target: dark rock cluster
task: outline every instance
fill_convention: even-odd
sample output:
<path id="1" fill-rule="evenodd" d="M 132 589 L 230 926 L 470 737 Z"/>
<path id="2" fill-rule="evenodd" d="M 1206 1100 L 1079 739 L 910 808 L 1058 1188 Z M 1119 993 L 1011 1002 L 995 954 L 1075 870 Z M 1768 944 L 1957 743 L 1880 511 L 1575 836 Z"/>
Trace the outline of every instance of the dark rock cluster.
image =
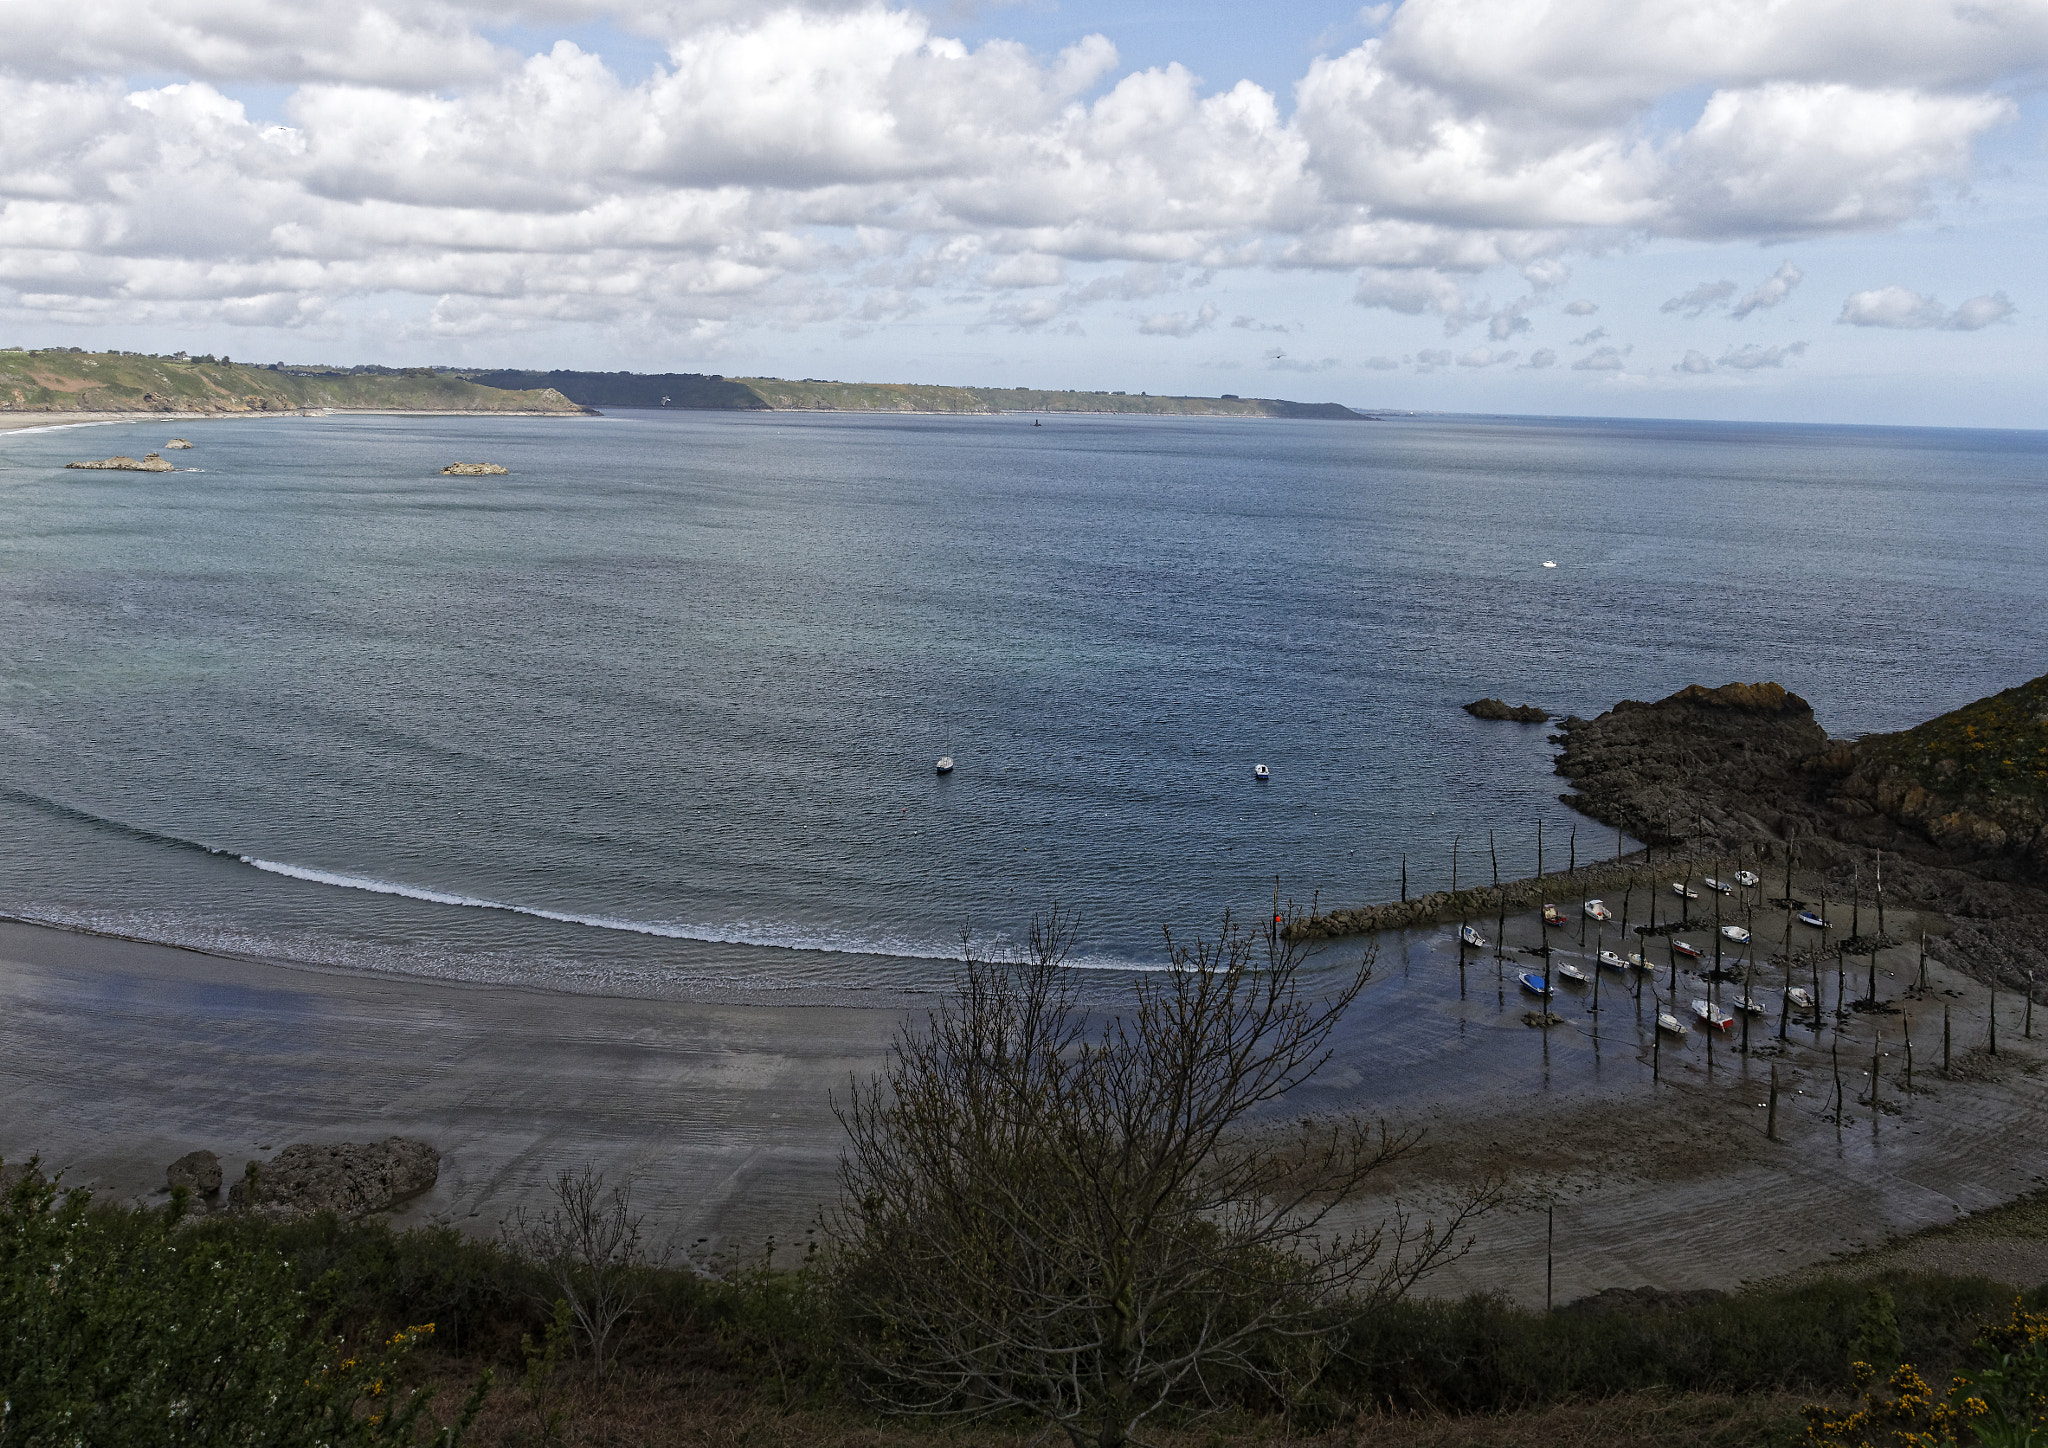
<path id="1" fill-rule="evenodd" d="M 266 1163 L 251 1163 L 252 1170 L 230 1188 L 228 1206 L 284 1222 L 328 1211 L 348 1220 L 389 1208 L 431 1188 L 438 1179 L 440 1153 L 426 1142 L 393 1136 L 376 1143 L 327 1145 L 296 1144 L 285 1147 Z"/>
<path id="2" fill-rule="evenodd" d="M 1497 698 L 1484 698 L 1462 706 L 1466 712 L 1476 718 L 1491 721 L 1508 721 L 1522 723 L 1545 723 L 1552 717 L 1548 712 L 1528 704 L 1512 706 Z"/>

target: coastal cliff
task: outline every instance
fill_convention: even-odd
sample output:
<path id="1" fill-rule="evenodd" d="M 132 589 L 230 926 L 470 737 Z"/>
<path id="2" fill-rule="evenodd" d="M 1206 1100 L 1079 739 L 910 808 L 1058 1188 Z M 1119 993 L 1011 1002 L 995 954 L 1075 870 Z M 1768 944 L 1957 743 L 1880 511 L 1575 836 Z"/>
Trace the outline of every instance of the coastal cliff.
<path id="1" fill-rule="evenodd" d="M 259 366 L 206 357 L 164 357 L 120 352 L 92 353 L 53 348 L 37 350 L 0 350 L 0 413 L 186 414 L 213 415 L 307 412 L 314 410 L 579 415 L 589 410 L 550 389 L 510 391 L 479 385 L 452 374 L 425 370 L 348 370 L 314 367 Z"/>

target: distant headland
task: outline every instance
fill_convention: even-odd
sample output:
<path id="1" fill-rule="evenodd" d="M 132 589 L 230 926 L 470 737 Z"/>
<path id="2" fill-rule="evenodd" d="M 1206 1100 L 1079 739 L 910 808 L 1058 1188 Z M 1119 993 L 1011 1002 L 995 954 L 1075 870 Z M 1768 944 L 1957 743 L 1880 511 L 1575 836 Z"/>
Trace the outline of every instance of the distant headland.
<path id="1" fill-rule="evenodd" d="M 1043 413 L 1276 418 L 1363 421 L 1374 416 L 1336 403 L 1306 403 L 1270 398 L 1165 396 L 1146 393 L 743 378 L 707 374 L 505 370 L 234 362 L 226 356 L 0 348 L 0 415 L 235 415 L 334 411 L 514 415 L 572 415 L 610 408 L 730 411 L 814 411 L 966 414 Z"/>

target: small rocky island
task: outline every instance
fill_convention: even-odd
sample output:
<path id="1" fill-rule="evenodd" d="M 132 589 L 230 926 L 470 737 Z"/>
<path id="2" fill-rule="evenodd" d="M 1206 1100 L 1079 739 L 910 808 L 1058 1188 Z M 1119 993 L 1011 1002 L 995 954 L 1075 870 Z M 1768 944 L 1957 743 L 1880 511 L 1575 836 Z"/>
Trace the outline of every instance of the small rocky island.
<path id="1" fill-rule="evenodd" d="M 443 475 L 468 476 L 507 475 L 509 471 L 505 466 L 494 463 L 455 462 L 448 465 L 441 470 Z"/>
<path id="2" fill-rule="evenodd" d="M 1509 721 L 1521 723 L 1546 723 L 1553 717 L 1548 712 L 1529 704 L 1510 706 L 1498 698 L 1484 698 L 1462 706 L 1467 713 L 1478 719 L 1490 721 Z"/>
<path id="3" fill-rule="evenodd" d="M 70 469 L 97 470 L 120 470 L 157 473 L 175 471 L 175 465 L 162 458 L 159 452 L 149 452 L 141 461 L 124 455 L 100 460 L 73 461 L 65 466 Z"/>

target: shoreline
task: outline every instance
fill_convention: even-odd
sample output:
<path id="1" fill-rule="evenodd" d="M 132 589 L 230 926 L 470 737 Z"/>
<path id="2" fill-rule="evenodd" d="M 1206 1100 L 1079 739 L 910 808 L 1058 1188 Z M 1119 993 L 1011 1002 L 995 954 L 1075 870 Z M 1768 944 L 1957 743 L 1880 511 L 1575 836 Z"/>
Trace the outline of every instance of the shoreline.
<path id="1" fill-rule="evenodd" d="M 367 409 L 325 407 L 301 409 L 272 409 L 212 412 L 90 413 L 0 411 L 0 437 L 88 427 L 146 423 L 187 423 L 249 419 L 314 418 L 340 415 L 365 416 L 478 417 L 520 419 L 589 417 L 590 411 L 552 412 L 509 410 Z"/>

